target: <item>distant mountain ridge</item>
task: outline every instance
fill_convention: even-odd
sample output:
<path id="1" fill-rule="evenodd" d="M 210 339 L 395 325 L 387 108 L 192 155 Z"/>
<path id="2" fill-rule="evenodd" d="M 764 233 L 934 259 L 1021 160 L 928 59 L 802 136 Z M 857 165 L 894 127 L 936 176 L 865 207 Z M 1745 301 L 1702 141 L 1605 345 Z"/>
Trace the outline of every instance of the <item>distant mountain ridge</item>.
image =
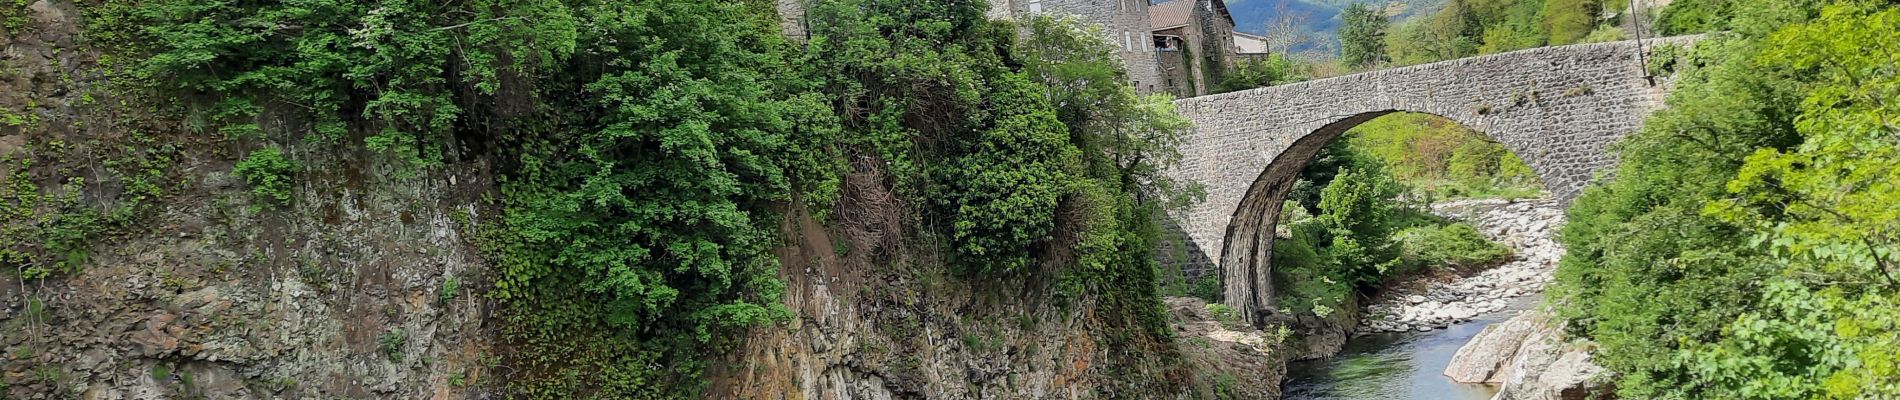
<path id="1" fill-rule="evenodd" d="M 1341 23 L 1339 15 L 1344 8 L 1355 2 L 1361 2 L 1377 5 L 1396 5 L 1394 22 L 1433 11 L 1444 5 L 1447 0 L 1226 0 L 1226 4 L 1235 21 L 1237 31 L 1255 34 L 1265 34 L 1268 30 L 1268 25 L 1284 14 L 1304 16 L 1299 19 L 1298 30 L 1315 33 L 1326 43 L 1335 43 L 1338 28 Z M 1171 0 L 1176 1 L 1192 1 L 1188 0 Z"/>

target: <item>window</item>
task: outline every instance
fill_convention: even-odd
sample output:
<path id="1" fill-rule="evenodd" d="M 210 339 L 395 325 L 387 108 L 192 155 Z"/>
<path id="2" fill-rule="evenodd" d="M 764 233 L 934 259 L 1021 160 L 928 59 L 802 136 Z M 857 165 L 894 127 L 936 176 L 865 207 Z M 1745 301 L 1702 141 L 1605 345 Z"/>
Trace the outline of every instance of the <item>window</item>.
<path id="1" fill-rule="evenodd" d="M 1131 33 L 1128 31 L 1124 31 L 1124 51 L 1133 51 L 1134 44 L 1133 43 Z"/>
<path id="2" fill-rule="evenodd" d="M 1123 11 L 1123 12 L 1127 11 L 1127 4 L 1128 0 L 1117 0 L 1119 8 L 1119 11 Z"/>
<path id="3" fill-rule="evenodd" d="M 1033 14 L 1042 12 L 1042 5 L 1040 0 L 1032 0 L 1028 2 L 1028 12 Z"/>

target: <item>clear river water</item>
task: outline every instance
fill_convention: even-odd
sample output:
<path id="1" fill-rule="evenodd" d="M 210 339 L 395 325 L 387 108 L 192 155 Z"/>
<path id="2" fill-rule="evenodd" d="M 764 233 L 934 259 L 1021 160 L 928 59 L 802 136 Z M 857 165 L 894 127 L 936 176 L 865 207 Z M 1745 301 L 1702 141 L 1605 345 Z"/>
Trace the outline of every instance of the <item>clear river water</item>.
<path id="1" fill-rule="evenodd" d="M 1371 334 L 1349 339 L 1338 356 L 1331 359 L 1290 363 L 1282 389 L 1284 399 L 1293 400 L 1487 400 L 1497 393 L 1498 388 L 1492 385 L 1456 383 L 1442 374 L 1457 350 L 1490 324 L 1503 321 L 1534 304 L 1540 296 L 1527 296 L 1518 299 L 1505 310 L 1479 317 L 1469 322 L 1431 331 Z"/>

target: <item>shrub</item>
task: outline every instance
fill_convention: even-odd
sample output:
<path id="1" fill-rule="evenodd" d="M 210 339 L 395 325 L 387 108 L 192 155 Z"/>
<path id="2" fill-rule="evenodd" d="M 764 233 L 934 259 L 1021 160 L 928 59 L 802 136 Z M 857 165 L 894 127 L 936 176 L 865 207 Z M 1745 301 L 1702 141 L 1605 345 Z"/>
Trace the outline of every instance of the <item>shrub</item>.
<path id="1" fill-rule="evenodd" d="M 445 276 L 438 293 L 439 301 L 447 302 L 457 296 L 460 288 L 460 283 L 458 278 L 453 275 Z"/>
<path id="2" fill-rule="evenodd" d="M 1395 215 L 1392 199 L 1403 189 L 1379 168 L 1368 166 L 1359 171 L 1343 170 L 1322 192 L 1319 208 L 1320 213 L 1313 219 L 1327 230 L 1328 241 L 1324 250 L 1338 270 L 1345 272 L 1349 284 L 1357 285 L 1375 283 L 1394 270 L 1400 262 L 1391 239 L 1391 223 Z"/>
<path id="3" fill-rule="evenodd" d="M 997 116 L 995 126 L 982 132 L 946 174 L 947 206 L 954 211 L 953 234 L 961 263 L 968 272 L 981 273 L 1014 271 L 1029 266 L 1034 246 L 1051 238 L 1058 203 L 1070 190 L 1078 154 L 1070 143 L 1067 129 L 1038 92 L 1039 88 L 1021 75 L 1013 74 L 1002 79 L 992 97 Z"/>
<path id="4" fill-rule="evenodd" d="M 1509 248 L 1486 239 L 1471 225 L 1462 222 L 1442 225 L 1431 225 L 1407 228 L 1394 235 L 1406 264 L 1414 268 L 1429 268 L 1448 267 L 1462 269 L 1487 266 L 1508 260 L 1513 253 Z"/>
<path id="5" fill-rule="evenodd" d="M 1279 307 L 1297 313 L 1315 313 L 1325 310 L 1343 307 L 1347 297 L 1353 295 L 1354 289 L 1345 272 L 1337 268 L 1337 264 L 1325 257 L 1318 245 L 1326 237 L 1325 229 L 1318 222 L 1309 220 L 1290 224 L 1291 237 L 1275 241 L 1272 255 L 1273 275 L 1277 295 L 1276 300 Z"/>
<path id="6" fill-rule="evenodd" d="M 242 178 L 251 186 L 251 193 L 268 204 L 283 206 L 289 205 L 292 199 L 292 177 L 297 167 L 295 162 L 285 157 L 282 151 L 276 148 L 266 148 L 253 151 L 237 164 L 232 173 Z"/>
<path id="7" fill-rule="evenodd" d="M 378 337 L 378 342 L 381 351 L 391 362 L 402 362 L 407 338 L 406 334 L 400 328 L 393 328 Z"/>

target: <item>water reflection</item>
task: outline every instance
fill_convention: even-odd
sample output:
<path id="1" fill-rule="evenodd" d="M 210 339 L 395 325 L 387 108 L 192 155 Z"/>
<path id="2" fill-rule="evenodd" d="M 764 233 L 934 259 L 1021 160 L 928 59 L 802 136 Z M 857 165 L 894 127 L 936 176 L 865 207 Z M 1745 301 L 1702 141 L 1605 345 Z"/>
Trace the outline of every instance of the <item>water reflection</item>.
<path id="1" fill-rule="evenodd" d="M 1509 309 L 1470 322 L 1432 331 L 1372 334 L 1351 339 L 1345 345 L 1339 356 L 1329 360 L 1298 362 L 1288 364 L 1288 377 L 1282 386 L 1283 398 L 1293 400 L 1487 400 L 1499 391 L 1492 385 L 1456 383 L 1444 376 L 1443 372 L 1457 350 L 1488 325 L 1507 319 L 1534 302 L 1535 296 L 1518 299 Z"/>

